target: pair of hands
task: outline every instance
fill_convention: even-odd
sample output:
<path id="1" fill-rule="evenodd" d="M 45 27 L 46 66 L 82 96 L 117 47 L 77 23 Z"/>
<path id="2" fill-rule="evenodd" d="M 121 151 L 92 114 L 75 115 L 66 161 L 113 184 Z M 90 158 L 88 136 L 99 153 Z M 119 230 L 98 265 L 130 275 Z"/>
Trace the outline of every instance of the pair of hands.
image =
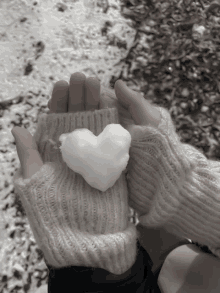
<path id="1" fill-rule="evenodd" d="M 91 78 L 87 78 L 84 74 L 76 72 L 70 76 L 70 83 L 63 81 L 58 81 L 54 86 L 51 99 L 48 101 L 49 114 L 54 113 L 58 113 L 86 111 L 98 110 L 115 107 L 118 109 L 120 123 L 130 134 L 132 139 L 138 139 L 139 134 L 141 134 L 141 130 L 139 126 L 147 126 L 158 127 L 160 120 L 160 111 L 155 107 L 140 94 L 128 88 L 122 80 L 117 80 L 113 90 L 105 88 L 101 89 L 100 83 L 97 79 Z M 36 143 L 32 135 L 25 128 L 15 127 L 11 130 L 16 142 L 16 147 L 21 166 L 23 177 L 25 179 L 29 178 L 39 171 L 43 164 L 43 162 L 38 150 Z M 125 122 L 130 120 L 130 123 Z"/>

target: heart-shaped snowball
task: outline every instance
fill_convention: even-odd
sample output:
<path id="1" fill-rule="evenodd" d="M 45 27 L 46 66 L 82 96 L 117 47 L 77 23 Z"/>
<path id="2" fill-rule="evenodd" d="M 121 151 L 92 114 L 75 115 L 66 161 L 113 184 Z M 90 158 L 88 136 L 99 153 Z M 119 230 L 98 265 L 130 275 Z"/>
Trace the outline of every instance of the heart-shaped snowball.
<path id="1" fill-rule="evenodd" d="M 113 186 L 120 176 L 123 170 L 125 170 L 129 159 L 129 150 L 131 142 L 131 138 L 130 133 L 119 124 L 108 124 L 102 132 L 97 136 L 87 129 L 77 129 L 70 133 L 61 135 L 59 139 L 61 143 L 60 149 L 62 154 L 63 159 L 69 167 L 75 172 L 81 174 L 89 185 L 101 191 L 105 191 L 109 188 Z"/>

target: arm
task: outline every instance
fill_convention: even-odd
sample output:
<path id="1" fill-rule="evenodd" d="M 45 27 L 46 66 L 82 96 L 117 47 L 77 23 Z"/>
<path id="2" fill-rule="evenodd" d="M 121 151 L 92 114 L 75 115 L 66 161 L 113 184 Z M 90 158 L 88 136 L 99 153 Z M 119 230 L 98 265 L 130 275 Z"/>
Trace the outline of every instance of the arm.
<path id="1" fill-rule="evenodd" d="M 159 275 L 158 280 L 158 284 L 160 288 L 162 293 L 206 293 L 215 293 L 220 292 L 220 260 L 209 254 L 202 252 L 199 248 L 192 244 L 187 244 L 189 245 L 184 245 L 173 250 L 167 257 Z"/>
<path id="2" fill-rule="evenodd" d="M 165 260 L 167 256 L 172 250 L 181 245 L 189 243 L 189 240 L 176 236 L 175 235 L 170 233 L 163 228 L 156 228 L 158 229 L 145 227 L 139 223 L 136 227 L 139 233 L 139 239 L 140 243 L 145 250 L 147 251 L 151 258 L 153 262 L 153 264 L 152 271 L 155 272 Z"/>

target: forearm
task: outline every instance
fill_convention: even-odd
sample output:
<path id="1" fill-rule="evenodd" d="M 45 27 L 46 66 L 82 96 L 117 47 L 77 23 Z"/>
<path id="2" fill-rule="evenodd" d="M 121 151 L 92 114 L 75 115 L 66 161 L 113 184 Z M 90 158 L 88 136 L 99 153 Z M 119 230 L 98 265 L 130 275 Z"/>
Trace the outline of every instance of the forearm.
<path id="1" fill-rule="evenodd" d="M 180 245 L 185 243 L 189 243 L 189 240 L 185 239 L 186 238 L 181 238 L 170 233 L 162 227 L 157 229 L 153 228 L 143 227 L 140 223 L 136 226 L 139 233 L 139 240 L 144 249 L 147 251 L 151 258 L 153 262 L 152 272 L 153 270 L 153 272 L 163 263 L 166 258 L 166 257 L 170 252 L 171 251 Z"/>
<path id="2" fill-rule="evenodd" d="M 169 254 L 160 272 L 158 279 L 158 284 L 160 288 L 163 293 L 186 293 L 196 292 L 205 293 L 216 292 L 220 292 L 220 263 L 219 259 L 212 256 L 201 251 L 199 248 L 192 244 L 187 244 L 189 245 L 184 245 L 176 249 Z"/>

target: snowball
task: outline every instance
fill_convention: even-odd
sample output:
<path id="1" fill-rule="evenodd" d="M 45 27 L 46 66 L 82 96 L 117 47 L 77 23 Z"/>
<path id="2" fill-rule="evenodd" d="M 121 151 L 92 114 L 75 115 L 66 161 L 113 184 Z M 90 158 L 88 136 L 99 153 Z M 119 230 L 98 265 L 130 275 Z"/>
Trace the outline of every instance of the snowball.
<path id="1" fill-rule="evenodd" d="M 114 185 L 119 178 L 123 170 L 125 170 L 129 159 L 129 150 L 131 142 L 131 134 L 119 124 L 108 124 L 99 136 L 95 136 L 92 132 L 87 129 L 77 129 L 70 133 L 61 135 L 59 139 L 61 143 L 60 149 L 62 154 L 62 158 L 73 171 L 82 175 L 86 182 L 91 186 L 103 192 Z"/>

